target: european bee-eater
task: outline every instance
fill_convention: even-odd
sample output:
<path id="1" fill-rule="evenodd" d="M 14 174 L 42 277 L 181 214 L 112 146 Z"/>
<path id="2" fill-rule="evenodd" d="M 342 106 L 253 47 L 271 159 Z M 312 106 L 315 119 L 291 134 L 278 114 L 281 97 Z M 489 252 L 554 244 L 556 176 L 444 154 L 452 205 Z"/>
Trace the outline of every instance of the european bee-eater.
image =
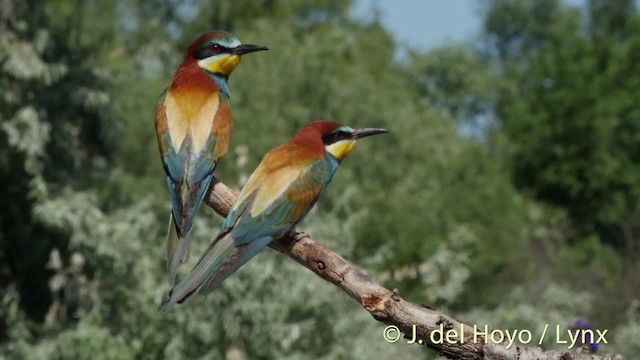
<path id="1" fill-rule="evenodd" d="M 357 139 L 368 136 L 388 132 L 386 129 L 374 128 L 353 129 L 334 122 L 322 121 L 312 123 L 302 128 L 292 140 L 268 152 L 264 157 L 241 191 L 235 204 L 230 211 L 219 233 L 189 275 L 173 288 L 169 300 L 162 310 L 166 311 L 174 304 L 183 302 L 204 288 L 210 290 L 221 284 L 223 280 L 244 264 L 274 240 L 288 234 L 293 234 L 295 226 L 300 222 L 314 205 L 329 183 L 342 160 L 354 149 Z"/>
<path id="2" fill-rule="evenodd" d="M 238 39 L 231 34 L 223 31 L 212 31 L 203 34 L 196 39 L 185 52 L 183 61 L 176 71 L 172 82 L 162 95 L 156 110 L 156 119 L 155 123 L 158 143 L 162 161 L 165 169 L 172 207 L 168 234 L 165 246 L 165 257 L 170 273 L 171 283 L 175 280 L 176 272 L 179 265 L 187 260 L 189 255 L 191 227 L 194 218 L 210 185 L 216 164 L 228 149 L 232 125 L 229 90 L 227 85 L 228 77 L 240 62 L 241 55 L 248 53 L 268 49 L 262 46 L 241 44 Z"/>

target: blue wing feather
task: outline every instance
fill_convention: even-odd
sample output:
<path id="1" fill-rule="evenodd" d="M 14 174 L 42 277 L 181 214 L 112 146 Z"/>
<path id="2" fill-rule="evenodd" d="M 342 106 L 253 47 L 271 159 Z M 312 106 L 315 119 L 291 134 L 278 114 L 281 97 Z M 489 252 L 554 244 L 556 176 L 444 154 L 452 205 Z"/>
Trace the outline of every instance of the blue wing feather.
<path id="1" fill-rule="evenodd" d="M 319 160 L 312 163 L 306 171 L 302 172 L 298 178 L 291 183 L 285 192 L 261 213 L 254 217 L 247 214 L 239 219 L 232 232 L 236 245 L 240 245 L 251 241 L 254 237 L 266 235 L 270 235 L 275 239 L 279 238 L 291 231 L 294 226 L 303 219 L 315 203 L 327 184 L 326 175 L 328 170 L 326 161 Z M 295 201 L 291 200 L 301 194 L 308 194 L 312 196 L 303 196 Z M 254 197 L 250 197 L 245 201 L 252 202 Z"/>
<path id="2" fill-rule="evenodd" d="M 167 184 L 169 189 L 174 217 L 179 234 L 182 238 L 190 230 L 194 218 L 211 183 L 216 165 L 213 158 L 216 145 L 216 137 L 212 136 L 207 142 L 203 151 L 199 154 L 190 154 L 190 140 L 188 136 L 177 152 L 170 145 L 169 133 L 163 135 L 163 139 L 168 146 L 164 147 L 168 150 L 163 157 L 163 161 L 167 175 Z"/>
<path id="3" fill-rule="evenodd" d="M 216 153 L 217 137 L 212 134 L 204 145 L 202 150 L 193 154 L 191 136 L 187 134 L 181 144 L 179 149 L 174 148 L 169 130 L 161 136 L 163 153 L 162 158 L 167 178 L 167 185 L 169 190 L 172 207 L 172 215 L 170 224 L 176 231 L 169 231 L 165 248 L 165 256 L 170 273 L 170 280 L 172 284 L 175 279 L 178 266 L 187 261 L 190 251 L 190 232 L 194 219 L 211 184 L 216 164 L 214 154 Z M 162 100 L 167 96 L 165 91 Z M 211 114 L 213 120 L 215 114 Z"/>
<path id="4" fill-rule="evenodd" d="M 203 287 L 207 290 L 211 290 L 220 284 L 225 279 L 273 241 L 292 231 L 296 224 L 301 221 L 315 203 L 326 186 L 327 172 L 336 169 L 330 169 L 325 162 L 320 160 L 315 162 L 295 180 L 291 184 L 284 193 L 263 212 L 254 217 L 249 210 L 256 196 L 257 189 L 240 204 L 236 205 L 228 215 L 219 234 L 202 256 L 189 275 L 174 287 L 169 302 L 164 306 L 162 312 L 167 311 L 174 303 L 181 303 L 199 292 Z M 300 201 L 291 201 L 292 197 Z"/>

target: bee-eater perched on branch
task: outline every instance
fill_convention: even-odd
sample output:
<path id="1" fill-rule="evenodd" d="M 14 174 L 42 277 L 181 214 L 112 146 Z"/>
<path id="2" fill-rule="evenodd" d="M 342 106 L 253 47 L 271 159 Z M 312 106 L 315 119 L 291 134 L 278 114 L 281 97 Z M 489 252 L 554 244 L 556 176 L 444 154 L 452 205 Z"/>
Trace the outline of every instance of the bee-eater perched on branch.
<path id="1" fill-rule="evenodd" d="M 203 34 L 196 39 L 185 52 L 183 61 L 176 71 L 172 82 L 162 95 L 156 110 L 156 130 L 159 149 L 166 174 L 172 207 L 168 234 L 165 246 L 165 256 L 170 273 L 171 284 L 174 282 L 178 266 L 186 261 L 189 255 L 191 227 L 195 216 L 210 185 L 217 161 L 226 153 L 229 143 L 232 125 L 229 90 L 227 85 L 228 77 L 240 62 L 241 55 L 248 53 L 268 49 L 262 46 L 241 44 L 238 39 L 231 34 L 223 31 L 212 31 Z"/>
<path id="2" fill-rule="evenodd" d="M 241 191 L 235 204 L 229 213 L 219 233 L 189 275 L 173 288 L 169 300 L 161 311 L 166 312 L 173 304 L 183 302 L 203 289 L 210 290 L 221 284 L 223 280 L 244 264 L 274 240 L 295 231 L 295 227 L 305 216 L 316 202 L 331 180 L 342 160 L 354 149 L 357 139 L 367 136 L 389 132 L 385 129 L 373 128 L 353 129 L 334 122 L 321 121 L 312 123 L 302 128 L 292 140 L 268 152 L 264 157 Z"/>

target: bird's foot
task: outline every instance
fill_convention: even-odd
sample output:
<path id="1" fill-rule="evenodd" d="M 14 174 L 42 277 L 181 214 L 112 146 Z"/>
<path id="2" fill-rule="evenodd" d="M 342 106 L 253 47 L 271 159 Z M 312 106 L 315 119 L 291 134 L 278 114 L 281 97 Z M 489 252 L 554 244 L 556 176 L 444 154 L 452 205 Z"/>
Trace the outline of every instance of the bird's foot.
<path id="1" fill-rule="evenodd" d="M 299 232 L 294 230 L 289 234 L 291 238 L 292 238 L 297 242 L 303 239 L 304 238 L 309 238 L 310 236 L 310 235 L 304 232 Z"/>

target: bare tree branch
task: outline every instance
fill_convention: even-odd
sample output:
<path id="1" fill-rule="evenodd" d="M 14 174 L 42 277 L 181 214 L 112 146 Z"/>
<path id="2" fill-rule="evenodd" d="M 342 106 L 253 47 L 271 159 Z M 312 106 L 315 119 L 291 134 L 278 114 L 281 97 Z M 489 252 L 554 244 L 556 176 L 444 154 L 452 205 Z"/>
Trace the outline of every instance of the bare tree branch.
<path id="1" fill-rule="evenodd" d="M 474 360 L 587 360 L 624 360 L 622 355 L 596 355 L 589 353 L 583 348 L 574 353 L 561 353 L 557 351 L 544 351 L 537 347 L 527 347 L 514 344 L 509 348 L 507 340 L 498 344 L 486 343 L 485 337 L 474 332 L 473 325 L 464 324 L 426 305 L 420 306 L 402 299 L 396 291 L 390 291 L 366 275 L 339 255 L 316 243 L 305 234 L 295 238 L 287 236 L 272 243 L 271 247 L 288 256 L 327 281 L 335 285 L 361 304 L 376 320 L 388 325 L 385 331 L 390 331 L 390 337 L 400 338 L 398 331 L 404 334 L 405 342 L 425 345 L 440 354 L 451 359 Z M 214 184 L 205 202 L 224 218 L 237 198 L 236 194 L 225 185 L 214 178 Z M 382 333 L 379 341 L 385 341 Z M 483 327 L 477 331 L 486 331 Z M 450 338 L 444 338 L 448 332 Z"/>

